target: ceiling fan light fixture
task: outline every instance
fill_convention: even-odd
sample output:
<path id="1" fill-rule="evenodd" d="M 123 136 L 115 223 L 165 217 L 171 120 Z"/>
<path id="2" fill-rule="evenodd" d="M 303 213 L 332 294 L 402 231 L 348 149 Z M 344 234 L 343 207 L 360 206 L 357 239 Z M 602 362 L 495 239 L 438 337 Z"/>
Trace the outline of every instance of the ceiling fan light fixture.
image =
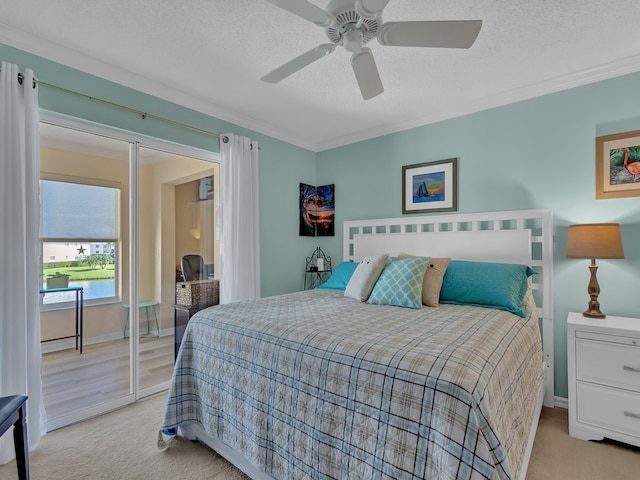
<path id="1" fill-rule="evenodd" d="M 363 35 L 360 29 L 354 28 L 344 33 L 342 42 L 342 46 L 348 51 L 353 53 L 358 52 L 362 49 L 363 41 Z"/>

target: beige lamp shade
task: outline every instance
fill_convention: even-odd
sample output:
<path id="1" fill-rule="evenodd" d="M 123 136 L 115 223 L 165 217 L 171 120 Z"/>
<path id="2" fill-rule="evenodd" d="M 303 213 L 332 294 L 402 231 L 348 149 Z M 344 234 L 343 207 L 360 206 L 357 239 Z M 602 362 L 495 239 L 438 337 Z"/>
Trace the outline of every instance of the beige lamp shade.
<path id="1" fill-rule="evenodd" d="M 623 259 L 624 255 L 620 229 L 620 225 L 616 223 L 602 223 L 600 224 L 590 224 L 570 225 L 568 231 L 568 236 L 566 258 L 613 259 Z"/>

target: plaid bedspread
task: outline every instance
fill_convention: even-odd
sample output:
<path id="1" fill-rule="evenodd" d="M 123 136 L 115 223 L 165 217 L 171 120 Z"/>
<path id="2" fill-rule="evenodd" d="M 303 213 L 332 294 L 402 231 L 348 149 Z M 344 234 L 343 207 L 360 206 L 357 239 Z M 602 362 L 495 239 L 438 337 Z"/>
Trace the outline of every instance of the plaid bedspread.
<path id="1" fill-rule="evenodd" d="M 483 308 L 448 305 L 417 310 L 361 303 L 330 290 L 313 290 L 208 308 L 193 316 L 185 333 L 166 403 L 162 428 L 172 428 L 189 421 L 198 421 L 209 435 L 220 439 L 276 479 L 430 479 L 513 478 L 519 471 L 542 378 L 542 351 L 533 299 L 526 320 L 506 312 Z"/>

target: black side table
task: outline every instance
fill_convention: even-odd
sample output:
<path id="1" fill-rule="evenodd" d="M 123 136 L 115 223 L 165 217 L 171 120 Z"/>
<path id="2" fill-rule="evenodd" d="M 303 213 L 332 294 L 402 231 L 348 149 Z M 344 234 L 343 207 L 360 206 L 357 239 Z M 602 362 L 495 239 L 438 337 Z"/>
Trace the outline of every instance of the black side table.
<path id="1" fill-rule="evenodd" d="M 174 362 L 177 357 L 178 352 L 188 323 L 191 317 L 197 312 L 210 306 L 212 306 L 207 304 L 187 306 L 183 305 L 173 304 L 174 312 Z"/>

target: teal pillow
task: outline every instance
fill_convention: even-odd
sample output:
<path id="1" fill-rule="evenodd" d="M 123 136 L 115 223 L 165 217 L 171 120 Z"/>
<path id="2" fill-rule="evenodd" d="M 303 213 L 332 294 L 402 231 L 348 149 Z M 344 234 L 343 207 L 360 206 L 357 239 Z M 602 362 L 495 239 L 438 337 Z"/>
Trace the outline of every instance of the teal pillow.
<path id="1" fill-rule="evenodd" d="M 358 265 L 356 262 L 342 262 L 331 275 L 327 281 L 315 288 L 322 289 L 331 289 L 344 291 L 350 279 Z"/>
<path id="2" fill-rule="evenodd" d="M 440 295 L 440 302 L 447 304 L 472 305 L 498 309 L 511 312 L 521 317 L 526 317 L 526 313 L 522 306 L 523 300 L 528 287 L 528 277 L 537 272 L 526 265 L 452 260 L 446 270 Z"/>
<path id="3" fill-rule="evenodd" d="M 422 290 L 425 273 L 428 266 L 429 257 L 417 257 L 415 258 L 395 259 L 385 267 L 377 281 L 367 303 L 379 305 L 388 305 L 419 309 L 422 305 Z"/>

